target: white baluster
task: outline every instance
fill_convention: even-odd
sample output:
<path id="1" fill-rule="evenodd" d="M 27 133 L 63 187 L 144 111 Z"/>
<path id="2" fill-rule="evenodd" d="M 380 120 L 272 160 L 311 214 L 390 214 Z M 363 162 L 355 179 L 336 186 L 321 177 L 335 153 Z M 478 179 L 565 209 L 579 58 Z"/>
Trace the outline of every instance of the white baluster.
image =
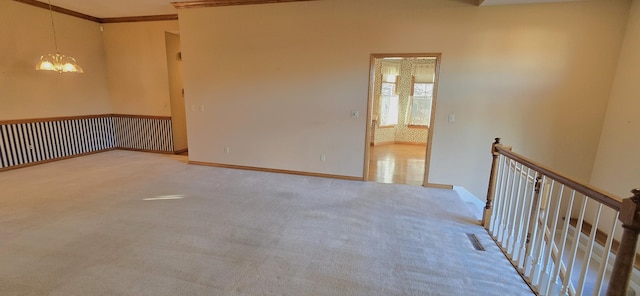
<path id="1" fill-rule="evenodd" d="M 609 255 L 611 251 L 612 244 L 615 233 L 618 220 L 620 212 L 616 211 L 616 216 L 612 224 L 613 224 L 608 234 L 607 240 L 605 244 L 601 262 L 599 271 L 594 288 L 593 295 L 596 296 L 600 295 L 600 291 L 603 283 L 608 263 Z"/>
<path id="2" fill-rule="evenodd" d="M 504 237 L 506 230 L 506 218 L 508 214 L 508 208 L 510 203 L 512 199 L 511 192 L 511 188 L 514 181 L 515 175 L 515 169 L 512 170 L 511 165 L 514 161 L 510 160 L 508 165 L 509 169 L 509 172 L 506 187 L 502 212 L 500 219 L 500 226 L 498 232 L 498 241 L 501 243 L 498 245 L 503 246 Z"/>
<path id="3" fill-rule="evenodd" d="M 563 280 L 563 284 L 561 294 L 568 296 L 571 288 L 571 281 L 570 281 L 573 271 L 578 248 L 580 241 L 581 231 L 587 204 L 588 197 L 584 196 L 581 203 L 580 212 L 574 232 L 574 237 L 571 249 L 569 253 L 569 259 L 567 267 L 567 271 L 565 275 Z"/>
<path id="4" fill-rule="evenodd" d="M 503 198 L 501 193 L 502 185 L 504 182 L 505 173 L 504 172 L 504 166 L 505 158 L 503 155 L 499 155 L 499 162 L 496 185 L 497 185 L 494 197 L 493 206 L 494 211 L 491 216 L 490 223 L 490 234 L 495 237 L 497 230 L 498 218 L 500 214 L 501 203 Z"/>
<path id="5" fill-rule="evenodd" d="M 577 288 L 577 295 L 583 295 L 585 279 L 588 271 L 588 267 L 591 261 L 593 250 L 593 246 L 596 239 L 597 229 L 599 221 L 602 208 L 602 204 L 599 203 L 597 212 L 594 223 L 591 230 L 589 244 L 583 258 L 583 264 Z"/>
<path id="6" fill-rule="evenodd" d="M 553 291 L 557 291 L 561 289 L 561 281 L 560 276 L 561 272 L 566 275 L 566 267 L 563 265 L 562 260 L 565 252 L 569 226 L 576 192 L 575 190 L 572 190 L 567 210 L 565 214 L 565 220 L 562 227 L 561 246 L 559 250 L 559 254 L 554 262 L 555 264 L 555 269 L 554 273 L 553 280 L 550 290 Z M 546 294 L 549 295 L 549 293 Z"/>
<path id="7" fill-rule="evenodd" d="M 528 239 L 527 248 L 527 256 L 525 259 L 525 276 L 531 281 L 536 261 L 535 255 L 534 255 L 536 247 L 538 229 L 538 225 L 539 217 L 541 209 L 541 197 L 544 177 L 536 179 L 535 191 L 534 198 L 533 215 L 531 215 L 529 220 L 531 231 Z"/>
<path id="8" fill-rule="evenodd" d="M 528 168 L 525 178 L 525 187 L 523 191 L 522 197 L 522 201 L 520 211 L 518 229 L 514 246 L 514 256 L 513 258 L 516 266 L 521 269 L 523 267 L 524 259 L 525 247 L 526 233 L 528 229 L 528 216 L 530 212 L 528 209 L 527 205 L 532 203 L 532 199 L 527 199 L 529 187 L 529 177 L 531 174 L 531 168 Z"/>
<path id="9" fill-rule="evenodd" d="M 523 178 L 526 178 L 526 176 L 523 177 L 524 171 L 524 165 L 520 164 L 520 169 L 518 173 L 518 183 L 516 192 L 515 197 L 515 201 L 512 209 L 513 215 L 512 213 L 511 218 L 510 225 L 511 223 L 511 228 L 507 242 L 507 254 L 510 254 L 512 260 L 516 258 L 515 253 L 516 247 L 515 249 L 516 238 L 518 234 L 518 217 L 522 216 L 520 212 L 520 203 L 523 203 L 522 192 L 522 184 Z"/>
<path id="10" fill-rule="evenodd" d="M 543 258 L 545 255 L 544 250 L 550 243 L 545 240 L 547 233 L 547 227 L 549 215 L 549 211 L 552 198 L 551 197 L 553 191 L 553 187 L 555 184 L 555 180 L 551 180 L 551 190 L 547 193 L 545 186 L 543 186 L 543 192 L 542 196 L 544 196 L 543 200 L 545 201 L 544 214 L 541 222 L 540 223 L 540 229 L 538 237 L 538 247 L 535 258 L 536 258 L 536 265 L 534 269 L 534 274 L 532 282 L 533 285 L 539 288 L 540 286 L 541 273 L 543 272 Z M 543 181 L 543 185 L 545 184 Z"/>
<path id="11" fill-rule="evenodd" d="M 552 263 L 553 255 L 558 253 L 555 243 L 557 224 L 559 218 L 560 208 L 562 203 L 565 185 L 561 185 L 559 191 L 557 204 L 554 212 L 552 216 L 553 221 L 551 227 L 549 231 L 550 235 L 548 239 L 548 243 L 546 253 L 546 258 L 543 263 L 545 263 L 543 280 L 541 284 L 541 291 L 543 295 L 548 295 L 551 281 L 552 267 L 553 269 Z"/>

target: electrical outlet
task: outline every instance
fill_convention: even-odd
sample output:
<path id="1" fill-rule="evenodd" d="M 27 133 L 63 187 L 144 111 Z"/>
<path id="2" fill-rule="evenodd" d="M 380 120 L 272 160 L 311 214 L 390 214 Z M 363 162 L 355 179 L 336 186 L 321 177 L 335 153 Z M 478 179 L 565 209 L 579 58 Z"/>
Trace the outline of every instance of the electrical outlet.
<path id="1" fill-rule="evenodd" d="M 230 147 L 226 146 L 224 149 L 225 154 L 229 154 L 230 152 Z"/>
<path id="2" fill-rule="evenodd" d="M 322 162 L 326 162 L 326 156 L 325 154 L 321 154 L 320 157 L 320 161 Z"/>

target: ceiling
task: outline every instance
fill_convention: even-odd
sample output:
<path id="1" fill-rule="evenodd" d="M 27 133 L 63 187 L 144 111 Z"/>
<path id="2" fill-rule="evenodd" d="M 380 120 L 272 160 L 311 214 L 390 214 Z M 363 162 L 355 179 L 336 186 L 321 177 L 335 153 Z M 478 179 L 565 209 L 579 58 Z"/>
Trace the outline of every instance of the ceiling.
<path id="1" fill-rule="evenodd" d="M 52 5 L 60 7 L 91 16 L 99 18 L 110 18 L 127 17 L 178 14 L 177 10 L 170 2 L 180 2 L 185 0 L 86 0 L 51 0 Z M 585 0 L 478 0 L 478 6 L 503 5 L 536 3 L 551 2 L 583 1 Z M 48 0 L 37 0 L 46 4 Z"/>
<path id="2" fill-rule="evenodd" d="M 177 9 L 170 3 L 178 1 L 176 0 L 91 0 L 51 0 L 51 4 L 57 6 L 99 18 L 131 17 L 136 16 L 162 15 L 177 14 Z M 38 0 L 41 2 L 47 2 L 47 0 Z"/>

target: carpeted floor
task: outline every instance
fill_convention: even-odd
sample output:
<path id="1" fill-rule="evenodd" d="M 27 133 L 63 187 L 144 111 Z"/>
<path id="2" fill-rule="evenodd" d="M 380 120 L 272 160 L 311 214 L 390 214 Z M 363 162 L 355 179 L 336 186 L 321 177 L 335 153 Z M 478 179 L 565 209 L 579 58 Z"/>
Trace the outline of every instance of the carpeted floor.
<path id="1" fill-rule="evenodd" d="M 338 180 L 187 165 L 185 157 L 121 151 L 113 151 L 0 173 L 0 295 L 533 295 L 455 191 L 400 185 Z M 467 233 L 475 233 L 487 251 L 476 251 L 468 240 Z"/>

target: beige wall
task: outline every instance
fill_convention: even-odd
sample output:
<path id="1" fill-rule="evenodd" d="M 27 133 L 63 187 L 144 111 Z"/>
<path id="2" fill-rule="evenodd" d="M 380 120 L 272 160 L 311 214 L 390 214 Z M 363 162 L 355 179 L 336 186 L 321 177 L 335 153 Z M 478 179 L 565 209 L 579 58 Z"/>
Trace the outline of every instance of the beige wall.
<path id="1" fill-rule="evenodd" d="M 640 1 L 634 0 L 630 11 L 629 20 L 611 93 L 599 147 L 591 181 L 594 185 L 623 197 L 631 196 L 630 189 L 640 188 L 640 85 L 638 80 L 640 76 Z"/>
<path id="2" fill-rule="evenodd" d="M 111 113 L 106 74 L 102 35 L 98 24 L 70 16 L 54 13 L 54 17 L 60 53 L 75 57 L 84 70 L 85 74 L 59 74 L 55 72 L 35 70 L 35 65 L 41 55 L 55 52 L 49 11 L 13 1 L 0 1 L 0 120 L 83 115 Z"/>
<path id="3" fill-rule="evenodd" d="M 169 83 L 166 54 L 165 31 L 178 31 L 178 21 L 158 21 L 152 22 L 118 23 L 104 25 L 104 39 L 106 56 L 108 67 L 107 72 L 112 105 L 114 113 L 144 115 L 171 116 L 171 111 L 169 89 Z"/>
<path id="4" fill-rule="evenodd" d="M 485 193 L 490 161 L 489 148 L 493 137 L 500 136 L 517 151 L 584 180 L 590 177 L 610 88 L 624 31 L 629 1 L 588 1 L 576 3 L 481 7 L 450 1 L 327 1 L 180 10 L 180 22 L 184 59 L 184 73 L 188 110 L 190 153 L 192 160 L 362 177 L 370 53 L 443 53 L 442 58 L 430 182 L 462 185 L 481 198 Z M 357 119 L 350 118 L 350 110 L 359 110 L 362 115 Z M 448 114 L 456 114 L 455 123 L 447 123 Z M 327 154 L 327 162 L 320 162 L 319 154 Z M 224 154 L 224 146 L 230 146 L 230 154 Z"/>

